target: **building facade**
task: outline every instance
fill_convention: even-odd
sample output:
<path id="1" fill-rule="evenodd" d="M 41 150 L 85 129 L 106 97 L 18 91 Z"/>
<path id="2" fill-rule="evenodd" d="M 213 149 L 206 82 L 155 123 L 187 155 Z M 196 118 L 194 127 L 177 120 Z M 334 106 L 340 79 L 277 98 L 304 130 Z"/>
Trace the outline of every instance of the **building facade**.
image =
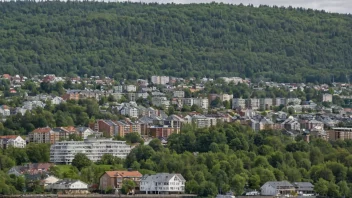
<path id="1" fill-rule="evenodd" d="M 48 127 L 44 127 L 46 128 L 38 128 L 28 134 L 28 140 L 29 142 L 38 143 L 45 143 L 54 144 L 60 140 L 60 134 L 57 132 L 52 131 L 52 129 Z"/>
<path id="2" fill-rule="evenodd" d="M 115 141 L 110 138 L 108 139 L 103 139 L 89 138 L 83 141 L 66 141 L 58 142 L 51 146 L 50 153 L 50 161 L 54 163 L 71 164 L 74 158 L 77 153 L 82 153 L 86 155 L 90 160 L 94 162 L 99 161 L 104 154 L 111 154 L 116 157 L 124 158 L 131 152 L 131 146 L 127 145 L 125 141 Z"/>
<path id="3" fill-rule="evenodd" d="M 125 180 L 131 180 L 135 182 L 137 187 L 139 187 L 140 181 L 142 177 L 142 174 L 138 171 L 105 171 L 105 173 L 100 177 L 99 190 L 106 190 L 110 188 L 113 189 L 120 189 L 122 186 L 122 182 Z"/>
<path id="4" fill-rule="evenodd" d="M 144 175 L 141 180 L 140 183 L 140 190 L 141 192 L 145 192 L 147 194 L 165 194 L 180 193 L 184 193 L 185 189 L 185 185 L 186 181 L 181 174 L 157 173 L 159 174 L 151 175 Z"/>
<path id="5" fill-rule="evenodd" d="M 5 149 L 6 148 L 10 147 L 19 148 L 25 148 L 26 146 L 26 142 L 21 136 L 13 135 L 9 135 L 7 136 L 0 136 L 0 144 L 1 148 Z"/>

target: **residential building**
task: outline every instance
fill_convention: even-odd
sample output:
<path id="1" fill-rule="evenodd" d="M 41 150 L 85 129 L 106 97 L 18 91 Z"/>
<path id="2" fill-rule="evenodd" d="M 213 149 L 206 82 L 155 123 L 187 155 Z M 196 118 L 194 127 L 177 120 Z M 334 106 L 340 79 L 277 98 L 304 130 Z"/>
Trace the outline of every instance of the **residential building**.
<path id="1" fill-rule="evenodd" d="M 79 136 L 80 137 L 83 139 L 87 139 L 89 137 L 87 136 L 95 135 L 100 137 L 101 135 L 102 137 L 102 133 L 96 132 L 91 129 L 87 127 L 78 127 L 77 129 L 76 127 L 76 132 Z"/>
<path id="2" fill-rule="evenodd" d="M 99 161 L 104 154 L 111 154 L 116 157 L 124 158 L 131 152 L 131 146 L 127 145 L 125 141 L 115 141 L 110 138 L 104 139 L 89 138 L 82 141 L 66 141 L 58 142 L 51 146 L 50 153 L 50 162 L 56 163 L 71 164 L 74 157 L 77 153 L 82 153 L 86 155 L 90 160 L 94 162 Z"/>
<path id="3" fill-rule="evenodd" d="M 207 98 L 183 98 L 183 105 L 186 105 L 192 107 L 190 106 L 196 105 L 203 109 L 208 109 L 209 105 L 209 99 Z"/>
<path id="4" fill-rule="evenodd" d="M 8 172 L 9 175 L 13 174 L 17 176 L 19 176 L 25 174 L 31 175 L 42 174 L 46 174 L 53 165 L 52 163 L 31 163 L 20 166 L 15 166 L 11 168 Z"/>
<path id="5" fill-rule="evenodd" d="M 328 133 L 323 129 L 325 128 L 320 127 L 316 127 L 312 129 L 311 128 L 309 135 L 315 137 L 315 138 L 319 138 L 327 141 L 329 140 L 329 133 Z"/>
<path id="6" fill-rule="evenodd" d="M 260 99 L 256 98 L 252 98 L 247 100 L 248 104 L 247 105 L 250 109 L 254 110 L 258 110 L 260 107 Z"/>
<path id="7" fill-rule="evenodd" d="M 233 98 L 232 104 L 232 108 L 235 109 L 245 109 L 246 107 L 246 100 L 241 98 Z"/>
<path id="8" fill-rule="evenodd" d="M 127 97 L 129 101 L 136 101 L 138 99 L 137 94 L 133 92 L 129 92 L 128 94 L 127 92 Z"/>
<path id="9" fill-rule="evenodd" d="M 291 116 L 283 122 L 281 124 L 283 128 L 289 131 L 299 131 L 301 129 L 301 125 L 300 124 L 297 120 L 298 119 L 296 119 Z"/>
<path id="10" fill-rule="evenodd" d="M 89 194 L 88 188 L 88 184 L 85 183 L 79 180 L 63 179 L 65 180 L 60 180 L 48 186 L 47 188 L 55 193 L 62 194 Z"/>
<path id="11" fill-rule="evenodd" d="M 221 101 L 223 102 L 226 101 L 230 101 L 232 99 L 232 95 L 226 94 L 220 94 L 219 96 Z"/>
<path id="12" fill-rule="evenodd" d="M 68 100 L 79 100 L 80 98 L 80 91 L 82 90 L 69 90 L 62 96 L 63 100 L 67 101 Z"/>
<path id="13" fill-rule="evenodd" d="M 103 136 L 108 137 L 112 137 L 118 135 L 118 131 L 117 124 L 111 120 L 98 120 L 92 125 L 90 125 L 90 128 L 96 131 L 103 132 Z"/>
<path id="14" fill-rule="evenodd" d="M 26 146 L 26 142 L 21 136 L 13 135 L 9 135 L 5 136 L 0 136 L 0 148 L 1 148 L 5 149 L 9 147 L 20 148 L 25 148 Z"/>
<path id="15" fill-rule="evenodd" d="M 62 103 L 63 101 L 64 103 L 64 99 L 60 97 L 57 96 L 55 97 L 51 100 L 51 103 L 54 105 L 58 105 Z"/>
<path id="16" fill-rule="evenodd" d="M 329 131 L 329 140 L 348 140 L 352 139 L 352 128 L 336 127 L 334 128 L 333 129 Z"/>
<path id="17" fill-rule="evenodd" d="M 8 106 L 6 105 L 1 105 L 0 108 L 0 115 L 4 117 L 10 116 L 11 114 L 11 112 Z"/>
<path id="18" fill-rule="evenodd" d="M 264 110 L 271 110 L 273 106 L 273 99 L 271 98 L 260 98 L 260 99 L 259 103 L 260 101 L 259 109 Z"/>
<path id="19" fill-rule="evenodd" d="M 28 142 L 41 143 L 48 143 L 53 144 L 59 141 L 60 139 L 60 133 L 52 131 L 52 129 L 48 127 L 44 127 L 46 128 L 38 128 L 28 134 Z"/>
<path id="20" fill-rule="evenodd" d="M 328 102 L 332 103 L 333 97 L 333 95 L 331 94 L 323 94 L 322 98 L 323 96 L 322 101 L 324 102 Z"/>
<path id="21" fill-rule="evenodd" d="M 153 97 L 152 100 L 152 104 L 155 106 L 160 107 L 164 107 L 165 109 L 169 109 L 168 108 L 170 105 L 170 101 L 166 99 L 168 98 L 164 97 Z"/>
<path id="22" fill-rule="evenodd" d="M 145 192 L 147 194 L 165 194 L 180 193 L 184 193 L 185 189 L 185 185 L 186 181 L 181 174 L 180 174 L 158 173 L 154 175 L 144 175 L 141 180 L 140 183 L 140 190 L 141 192 Z"/>
<path id="23" fill-rule="evenodd" d="M 193 116 L 192 117 L 192 122 L 194 122 L 198 128 L 208 128 L 212 126 L 215 126 L 217 122 L 217 119 L 212 117 L 207 117 L 203 115 L 195 115 Z"/>
<path id="24" fill-rule="evenodd" d="M 296 190 L 299 196 L 300 195 L 311 195 L 315 194 L 314 187 L 314 185 L 312 183 L 308 182 L 294 182 L 293 184 L 296 189 Z"/>
<path id="25" fill-rule="evenodd" d="M 136 98 L 138 99 L 139 98 L 147 99 L 149 95 L 148 92 L 140 92 L 136 94 Z"/>
<path id="26" fill-rule="evenodd" d="M 165 85 L 169 83 L 170 79 L 170 77 L 168 76 L 153 76 L 151 77 L 151 81 L 154 85 L 155 84 Z"/>
<path id="27" fill-rule="evenodd" d="M 134 118 L 138 118 L 139 113 L 137 108 L 129 105 L 130 106 L 124 106 L 119 110 L 121 111 L 119 111 L 121 115 L 130 116 L 128 117 Z"/>
<path id="28" fill-rule="evenodd" d="M 185 97 L 185 93 L 186 92 L 177 90 L 173 92 L 173 97 L 178 98 L 184 98 Z"/>
<path id="29" fill-rule="evenodd" d="M 289 195 L 293 192 L 296 192 L 296 188 L 290 183 L 287 181 L 267 181 L 261 188 L 261 195 L 264 196 L 272 196 L 285 195 Z"/>
<path id="30" fill-rule="evenodd" d="M 227 83 L 233 82 L 236 86 L 238 83 L 243 83 L 244 81 L 242 78 L 238 77 L 221 77 L 221 79 L 222 79 Z"/>
<path id="31" fill-rule="evenodd" d="M 153 125 L 155 126 L 151 126 L 148 128 L 149 134 L 150 136 L 160 138 L 166 138 L 170 136 L 170 135 L 174 133 L 178 133 L 180 132 L 180 128 L 176 128 L 168 126 L 157 126 Z"/>
<path id="32" fill-rule="evenodd" d="M 124 88 L 125 91 L 128 92 L 136 92 L 137 88 L 135 85 L 125 85 Z"/>
<path id="33" fill-rule="evenodd" d="M 60 179 L 54 176 L 50 176 L 46 177 L 45 179 L 43 179 L 41 183 L 43 184 L 44 188 L 44 189 L 49 190 L 50 190 L 51 185 L 59 181 Z"/>
<path id="34" fill-rule="evenodd" d="M 99 190 L 116 189 L 121 189 L 122 185 L 122 182 L 125 180 L 131 180 L 135 182 L 137 187 L 139 188 L 141 177 L 142 179 L 142 174 L 138 171 L 105 171 L 105 173 L 100 177 Z"/>
<path id="35" fill-rule="evenodd" d="M 71 126 L 67 127 L 57 127 L 52 129 L 53 132 L 55 132 L 59 133 L 59 139 L 61 140 L 65 140 L 69 139 L 69 135 L 71 135 L 76 134 L 76 130 L 75 127 Z"/>

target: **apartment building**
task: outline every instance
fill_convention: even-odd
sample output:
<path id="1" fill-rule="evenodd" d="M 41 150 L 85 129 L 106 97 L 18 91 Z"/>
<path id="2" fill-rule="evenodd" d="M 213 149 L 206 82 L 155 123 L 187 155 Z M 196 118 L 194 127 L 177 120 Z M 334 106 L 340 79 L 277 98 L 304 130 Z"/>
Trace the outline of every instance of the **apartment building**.
<path id="1" fill-rule="evenodd" d="M 235 109 L 245 109 L 246 107 L 246 99 L 238 98 L 233 98 L 232 104 L 232 108 Z"/>
<path id="2" fill-rule="evenodd" d="M 152 76 L 151 78 L 151 82 L 154 84 L 166 85 L 167 84 L 170 82 L 170 77 L 168 76 Z"/>
<path id="3" fill-rule="evenodd" d="M 115 141 L 110 138 L 104 139 L 89 138 L 82 141 L 66 141 L 58 142 L 52 145 L 50 151 L 50 162 L 62 164 L 71 164 L 74 157 L 77 153 L 82 153 L 86 155 L 90 160 L 94 162 L 99 161 L 104 154 L 111 154 L 116 157 L 125 158 L 131 152 L 131 146 L 127 145 L 125 141 Z"/>
<path id="4" fill-rule="evenodd" d="M 352 139 L 352 128 L 336 127 L 334 128 L 333 129 L 329 131 L 329 140 L 348 140 Z"/>
<path id="5" fill-rule="evenodd" d="M 43 128 L 38 128 L 28 134 L 28 140 L 29 142 L 40 143 L 47 143 L 54 144 L 60 140 L 60 135 L 58 132 L 54 132 L 51 128 L 47 127 Z"/>
<path id="6" fill-rule="evenodd" d="M 185 96 L 185 92 L 183 91 L 174 91 L 173 93 L 173 97 L 180 98 L 184 98 Z"/>
<path id="7" fill-rule="evenodd" d="M 183 98 L 182 103 L 183 101 L 183 105 L 191 106 L 196 105 L 202 108 L 203 109 L 208 109 L 209 105 L 209 99 L 207 98 Z"/>
<path id="8" fill-rule="evenodd" d="M 165 107 L 167 110 L 170 105 L 170 101 L 165 97 L 161 97 L 157 96 L 158 97 L 153 97 L 152 99 L 152 103 L 154 106 L 161 107 Z"/>
<path id="9" fill-rule="evenodd" d="M 76 130 L 75 127 L 71 126 L 67 127 L 57 127 L 52 129 L 52 131 L 59 133 L 59 138 L 60 140 L 64 140 L 69 138 L 69 135 L 74 134 L 76 134 Z"/>

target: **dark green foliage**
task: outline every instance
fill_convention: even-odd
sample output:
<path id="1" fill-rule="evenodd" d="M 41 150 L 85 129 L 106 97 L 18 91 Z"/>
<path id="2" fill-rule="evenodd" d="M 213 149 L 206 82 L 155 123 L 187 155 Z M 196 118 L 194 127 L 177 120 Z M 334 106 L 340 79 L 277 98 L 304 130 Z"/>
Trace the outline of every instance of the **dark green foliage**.
<path id="1" fill-rule="evenodd" d="M 80 170 L 85 167 L 89 166 L 92 162 L 91 161 L 86 155 L 82 153 L 78 153 L 78 155 L 77 153 L 72 161 L 72 166 L 74 166 L 79 170 Z"/>
<path id="2" fill-rule="evenodd" d="M 333 74 L 336 81 L 347 81 L 345 74 L 351 75 L 351 29 L 352 21 L 349 15 L 330 14 L 326 12 L 300 8 L 296 9 L 262 6 L 258 8 L 240 5 L 236 6 L 216 3 L 195 5 L 116 3 L 80 2 L 1 2 L 0 7 L 2 26 L 0 33 L 1 54 L 0 59 L 0 73 L 21 74 L 54 73 L 58 75 L 101 75 L 129 79 L 146 78 L 154 74 L 161 74 L 188 77 L 244 76 L 251 77 L 265 76 L 277 81 L 287 81 L 330 82 Z"/>

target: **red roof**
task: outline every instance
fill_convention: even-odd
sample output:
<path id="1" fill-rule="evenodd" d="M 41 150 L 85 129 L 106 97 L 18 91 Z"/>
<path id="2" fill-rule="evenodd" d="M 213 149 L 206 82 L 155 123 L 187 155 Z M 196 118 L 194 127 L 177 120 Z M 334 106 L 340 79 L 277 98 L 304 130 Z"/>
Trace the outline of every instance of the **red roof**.
<path id="1" fill-rule="evenodd" d="M 142 174 L 138 171 L 106 171 L 105 173 L 110 177 L 142 177 Z"/>
<path id="2" fill-rule="evenodd" d="M 46 127 L 44 128 L 38 128 L 33 131 L 33 132 L 38 133 L 47 133 L 51 131 L 52 129 L 50 127 Z"/>
<path id="3" fill-rule="evenodd" d="M 8 79 L 10 79 L 12 77 L 8 74 L 3 74 L 3 78 Z"/>
<path id="4" fill-rule="evenodd" d="M 0 139 L 15 139 L 19 136 L 15 135 L 9 135 L 5 136 L 0 136 Z"/>

